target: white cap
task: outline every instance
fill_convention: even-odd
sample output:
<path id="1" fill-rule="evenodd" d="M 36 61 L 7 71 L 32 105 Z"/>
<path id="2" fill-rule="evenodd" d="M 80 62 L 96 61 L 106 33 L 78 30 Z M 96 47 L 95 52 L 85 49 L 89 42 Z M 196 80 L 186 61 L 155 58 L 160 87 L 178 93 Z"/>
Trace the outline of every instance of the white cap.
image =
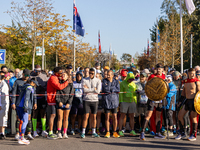
<path id="1" fill-rule="evenodd" d="M 143 72 L 147 74 L 150 74 L 150 71 L 148 69 L 144 69 Z"/>

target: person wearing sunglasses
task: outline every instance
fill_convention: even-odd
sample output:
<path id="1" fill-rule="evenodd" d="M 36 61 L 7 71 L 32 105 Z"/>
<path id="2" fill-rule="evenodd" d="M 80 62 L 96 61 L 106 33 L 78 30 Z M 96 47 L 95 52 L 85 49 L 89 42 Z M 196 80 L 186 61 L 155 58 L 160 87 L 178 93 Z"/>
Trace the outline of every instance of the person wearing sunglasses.
<path id="1" fill-rule="evenodd" d="M 43 137 L 47 137 L 48 133 L 46 131 L 46 110 L 47 104 L 46 97 L 44 96 L 37 96 L 37 109 L 35 110 L 33 110 L 32 122 L 33 126 L 33 136 L 34 138 L 39 136 L 36 130 L 37 124 L 37 119 L 40 112 L 42 127 L 42 135 Z M 39 94 L 45 94 L 46 92 L 48 78 L 47 75 L 41 72 L 41 66 L 39 65 L 35 65 L 35 69 L 34 70 L 31 74 L 32 77 L 36 78 L 36 79 L 38 82 L 39 86 L 36 87 L 36 93 Z"/>
<path id="2" fill-rule="evenodd" d="M 196 72 L 196 76 L 199 81 L 200 79 L 200 70 L 197 70 Z"/>
<path id="3" fill-rule="evenodd" d="M 84 94 L 85 94 L 83 98 L 84 117 L 83 119 L 82 128 L 81 138 L 85 138 L 85 132 L 87 125 L 88 120 L 90 111 L 91 110 L 92 125 L 92 137 L 99 137 L 99 136 L 96 132 L 96 116 L 98 108 L 98 94 L 100 93 L 101 89 L 101 80 L 96 78 L 95 72 L 96 72 L 94 68 L 90 68 L 89 73 L 89 77 L 83 79 L 83 86 Z"/>
<path id="4" fill-rule="evenodd" d="M 30 70 L 28 69 L 24 69 L 23 71 L 22 78 L 17 79 L 14 83 L 12 91 L 12 95 L 19 95 L 21 93 L 21 89 L 24 84 L 26 83 L 30 76 Z M 17 119 L 16 122 L 12 122 L 15 120 L 15 115 L 13 114 L 16 114 L 16 102 L 17 104 L 19 100 L 20 102 L 19 96 L 12 96 L 12 100 L 11 105 L 12 109 L 13 109 L 11 113 L 12 113 L 11 117 L 11 121 L 12 127 L 13 125 L 16 129 L 15 141 L 16 140 L 20 139 L 19 138 L 19 127 L 20 121 L 17 115 Z M 29 115 L 28 128 L 28 139 L 32 140 L 34 139 L 31 134 L 32 129 L 31 116 L 31 111 L 29 111 Z M 38 99 L 34 98 L 34 103 L 35 103 L 33 107 L 33 109 L 36 109 L 37 107 L 37 100 Z"/>

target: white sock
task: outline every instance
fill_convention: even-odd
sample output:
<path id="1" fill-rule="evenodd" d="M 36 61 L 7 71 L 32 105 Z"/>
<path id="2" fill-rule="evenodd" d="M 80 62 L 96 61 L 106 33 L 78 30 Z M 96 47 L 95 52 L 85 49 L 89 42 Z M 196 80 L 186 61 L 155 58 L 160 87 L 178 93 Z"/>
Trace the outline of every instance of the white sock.
<path id="1" fill-rule="evenodd" d="M 82 131 L 83 134 L 85 134 L 85 130 L 87 129 L 83 128 Z"/>
<path id="2" fill-rule="evenodd" d="M 96 132 L 96 128 L 92 128 L 92 134 L 95 134 Z"/>

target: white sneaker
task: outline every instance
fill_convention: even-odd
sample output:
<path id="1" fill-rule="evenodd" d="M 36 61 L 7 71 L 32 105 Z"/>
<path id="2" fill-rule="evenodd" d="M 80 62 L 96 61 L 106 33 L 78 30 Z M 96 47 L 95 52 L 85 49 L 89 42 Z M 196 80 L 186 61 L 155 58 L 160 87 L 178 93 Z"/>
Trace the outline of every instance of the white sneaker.
<path id="1" fill-rule="evenodd" d="M 18 135 L 20 134 L 16 134 L 15 136 L 15 140 L 18 141 L 20 136 Z"/>
<path id="2" fill-rule="evenodd" d="M 62 139 L 63 138 L 61 133 L 58 133 L 57 136 L 58 139 Z"/>
<path id="3" fill-rule="evenodd" d="M 34 139 L 31 134 L 28 134 L 27 136 L 28 140 L 34 140 Z"/>
<path id="4" fill-rule="evenodd" d="M 193 135 L 192 135 L 187 139 L 190 141 L 196 141 L 196 137 Z"/>
<path id="5" fill-rule="evenodd" d="M 33 135 L 34 139 L 35 137 L 39 137 L 38 133 L 36 132 L 38 131 L 34 131 Z"/>
<path id="6" fill-rule="evenodd" d="M 48 135 L 49 134 L 45 131 L 42 131 L 42 135 L 43 137 L 47 137 Z"/>
<path id="7" fill-rule="evenodd" d="M 25 139 L 22 139 L 18 140 L 18 142 L 19 144 L 28 145 L 30 144 L 30 141 Z"/>
<path id="8" fill-rule="evenodd" d="M 64 132 L 63 137 L 64 139 L 68 139 L 68 135 L 65 133 Z"/>

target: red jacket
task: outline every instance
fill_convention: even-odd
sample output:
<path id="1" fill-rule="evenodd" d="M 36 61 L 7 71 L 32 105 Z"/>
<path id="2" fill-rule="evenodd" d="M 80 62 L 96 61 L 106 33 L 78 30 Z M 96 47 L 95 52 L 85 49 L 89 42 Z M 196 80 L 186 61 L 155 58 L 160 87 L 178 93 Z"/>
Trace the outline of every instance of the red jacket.
<path id="1" fill-rule="evenodd" d="M 149 76 L 148 80 L 153 79 L 151 78 L 157 77 L 162 79 L 165 80 L 165 75 L 163 74 L 160 76 L 157 75 L 157 74 L 153 74 Z"/>
<path id="2" fill-rule="evenodd" d="M 62 84 L 59 83 L 59 80 L 57 76 L 53 75 L 52 75 L 48 81 L 47 84 L 47 101 L 48 105 L 56 105 L 56 95 L 52 95 L 52 94 L 56 94 L 57 89 L 58 90 L 63 90 L 67 85 L 68 87 L 68 81 L 67 81 Z"/>

